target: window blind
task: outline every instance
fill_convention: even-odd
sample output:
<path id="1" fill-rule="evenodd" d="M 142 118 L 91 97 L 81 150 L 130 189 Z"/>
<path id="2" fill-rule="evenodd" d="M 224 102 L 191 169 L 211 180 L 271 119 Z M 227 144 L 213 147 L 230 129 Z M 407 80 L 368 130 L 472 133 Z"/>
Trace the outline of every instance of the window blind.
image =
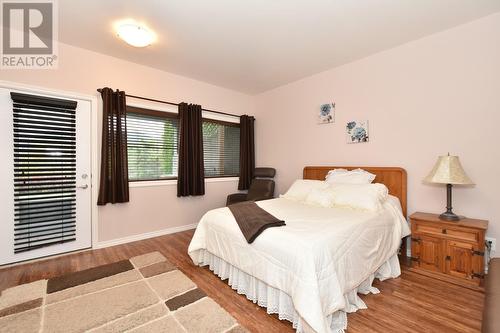
<path id="1" fill-rule="evenodd" d="M 12 92 L 11 97 L 13 101 L 14 173 L 14 252 L 19 253 L 59 243 L 74 241 L 76 232 L 76 127 L 75 110 L 78 102 Z"/>
<path id="2" fill-rule="evenodd" d="M 178 119 L 176 114 L 165 112 L 138 108 L 127 106 L 127 139 L 129 180 L 134 181 L 172 179 L 177 178 L 178 162 Z"/>
<path id="3" fill-rule="evenodd" d="M 203 141 L 204 155 L 205 177 L 214 177 L 239 176 L 239 158 L 240 136 L 240 131 L 239 124 L 207 119 L 203 119 Z"/>

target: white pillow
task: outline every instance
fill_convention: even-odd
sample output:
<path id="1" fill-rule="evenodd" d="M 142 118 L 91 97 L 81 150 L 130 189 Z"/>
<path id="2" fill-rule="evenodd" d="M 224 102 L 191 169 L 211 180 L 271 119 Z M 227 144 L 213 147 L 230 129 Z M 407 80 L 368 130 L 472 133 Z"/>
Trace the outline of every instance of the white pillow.
<path id="1" fill-rule="evenodd" d="M 379 183 L 373 184 L 337 184 L 331 187 L 333 194 L 333 201 L 335 206 L 356 209 L 372 211 L 378 211 L 382 209 L 383 203 L 387 200 L 388 194 L 388 190 L 386 186 Z"/>
<path id="2" fill-rule="evenodd" d="M 370 184 L 375 179 L 376 175 L 370 173 L 364 170 L 360 169 L 356 169 L 351 171 L 347 171 L 344 169 L 336 169 L 329 171 L 326 177 L 326 182 L 329 184 Z"/>
<path id="3" fill-rule="evenodd" d="M 295 201 L 304 201 L 312 190 L 315 189 L 325 188 L 329 186 L 323 181 L 317 180 L 313 180 L 297 179 L 291 186 L 285 194 L 280 196 L 287 199 Z"/>
<path id="4" fill-rule="evenodd" d="M 328 171 L 327 178 L 330 175 L 334 174 L 338 174 L 345 173 L 349 172 L 349 170 L 341 168 L 337 168 L 339 169 L 335 169 Z"/>
<path id="5" fill-rule="evenodd" d="M 334 207 L 334 190 L 330 187 L 326 188 L 315 188 L 310 191 L 304 202 L 306 204 L 314 206 L 323 207 Z"/>

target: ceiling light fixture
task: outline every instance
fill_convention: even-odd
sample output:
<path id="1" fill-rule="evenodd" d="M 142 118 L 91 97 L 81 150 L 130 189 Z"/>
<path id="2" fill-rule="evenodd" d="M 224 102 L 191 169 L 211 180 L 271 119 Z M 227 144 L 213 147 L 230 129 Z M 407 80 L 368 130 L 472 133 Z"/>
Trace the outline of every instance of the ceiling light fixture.
<path id="1" fill-rule="evenodd" d="M 133 23 L 125 23 L 118 26 L 117 31 L 119 37 L 130 45 L 137 47 L 144 47 L 149 45 L 153 42 L 155 38 L 153 33 L 144 27 L 140 25 Z"/>

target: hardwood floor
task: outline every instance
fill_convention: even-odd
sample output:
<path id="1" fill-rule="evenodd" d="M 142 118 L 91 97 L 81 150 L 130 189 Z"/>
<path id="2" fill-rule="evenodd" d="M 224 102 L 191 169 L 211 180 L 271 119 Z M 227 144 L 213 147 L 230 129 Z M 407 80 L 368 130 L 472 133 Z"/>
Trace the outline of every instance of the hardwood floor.
<path id="1" fill-rule="evenodd" d="M 374 285 L 381 290 L 381 294 L 361 296 L 369 308 L 348 315 L 348 332 L 480 332 L 483 298 L 482 293 L 433 279 L 407 270 L 403 266 L 403 272 L 400 278 L 387 280 L 383 282 L 376 280 Z M 177 266 L 211 297 L 229 312 L 244 326 L 251 332 L 294 332 L 288 321 L 281 321 L 275 316 L 267 315 L 264 309 L 247 300 L 244 296 L 238 294 L 206 268 L 195 267 L 187 254 L 187 247 L 194 231 L 187 231 L 179 233 L 97 250 L 91 250 L 50 259 L 0 269 L 0 290 L 20 284 L 61 275 L 117 261 L 153 251 L 159 251 Z"/>

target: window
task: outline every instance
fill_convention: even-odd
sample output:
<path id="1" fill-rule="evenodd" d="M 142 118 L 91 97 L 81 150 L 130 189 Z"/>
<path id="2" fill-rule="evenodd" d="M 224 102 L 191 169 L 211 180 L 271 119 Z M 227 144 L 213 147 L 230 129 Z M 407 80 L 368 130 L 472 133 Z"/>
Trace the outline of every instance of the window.
<path id="1" fill-rule="evenodd" d="M 160 111 L 151 110 L 127 106 L 127 140 L 129 181 L 135 181 L 173 179 L 177 178 L 178 154 L 178 121 L 177 114 Z"/>
<path id="2" fill-rule="evenodd" d="M 178 115 L 174 113 L 127 106 L 127 140 L 129 181 L 143 181 L 173 179 L 177 179 L 178 163 L 178 142 L 179 136 L 178 123 Z M 240 133 L 239 124 L 203 118 L 203 137 L 204 157 L 205 177 L 226 177 L 239 175 L 239 147 Z"/>
<path id="3" fill-rule="evenodd" d="M 218 177 L 239 176 L 239 155 L 240 133 L 239 124 L 207 119 L 203 119 L 203 137 L 204 159 L 205 177 Z"/>

